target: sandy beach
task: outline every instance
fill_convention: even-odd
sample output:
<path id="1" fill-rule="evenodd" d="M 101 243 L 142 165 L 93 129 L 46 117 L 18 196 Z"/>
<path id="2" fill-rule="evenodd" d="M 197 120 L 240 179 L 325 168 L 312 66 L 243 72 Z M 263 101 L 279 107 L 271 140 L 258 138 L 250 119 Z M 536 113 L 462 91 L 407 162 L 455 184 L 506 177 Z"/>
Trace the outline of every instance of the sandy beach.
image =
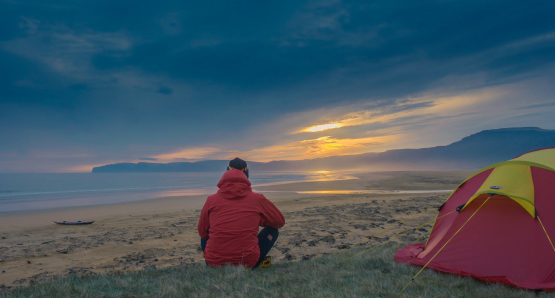
<path id="1" fill-rule="evenodd" d="M 119 271 L 130 271 L 153 267 L 159 268 L 183 264 L 204 262 L 196 228 L 200 211 L 206 198 L 202 196 L 171 197 L 128 203 L 22 212 L 0 213 L 0 287 L 6 288 L 33 283 L 53 277 L 71 274 L 98 274 Z M 280 231 L 280 237 L 270 253 L 274 262 L 301 261 L 336 252 L 355 246 L 368 247 L 386 240 L 393 234 L 419 225 L 435 218 L 437 211 L 432 207 L 439 207 L 454 188 L 471 173 L 465 172 L 379 172 L 353 174 L 357 179 L 334 181 L 303 182 L 253 187 L 255 191 L 260 192 L 273 201 L 286 217 L 286 224 Z M 413 241 L 427 234 L 432 226 L 430 224 L 404 236 L 403 241 Z M 70 221 L 83 220 L 94 220 L 95 224 L 84 226 L 62 226 L 52 223 L 60 219 Z"/>

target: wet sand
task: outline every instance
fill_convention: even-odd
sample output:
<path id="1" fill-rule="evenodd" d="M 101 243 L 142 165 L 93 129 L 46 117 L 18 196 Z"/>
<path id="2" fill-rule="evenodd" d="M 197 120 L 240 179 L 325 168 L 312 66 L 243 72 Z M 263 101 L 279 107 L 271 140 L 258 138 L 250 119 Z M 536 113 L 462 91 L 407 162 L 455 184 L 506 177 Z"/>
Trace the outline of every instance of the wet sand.
<path id="1" fill-rule="evenodd" d="M 151 267 L 160 268 L 182 264 L 204 262 L 196 228 L 200 211 L 207 196 L 161 198 L 153 200 L 117 204 L 23 212 L 0 213 L 0 287 L 7 288 L 36 282 L 56 276 L 72 274 L 97 274 L 118 271 L 140 270 Z M 279 207 L 286 219 L 286 224 L 280 231 L 280 237 L 270 253 L 274 263 L 290 261 L 300 261 L 358 246 L 368 247 L 389 239 L 391 235 L 419 225 L 436 217 L 437 211 L 431 207 L 439 207 L 448 196 L 449 192 L 425 192 L 429 190 L 452 190 L 471 173 L 465 172 L 382 172 L 353 174 L 359 179 L 332 181 L 305 182 L 255 187 L 255 191 L 263 193 Z M 401 241 L 413 241 L 428 233 L 432 226 L 430 224 L 401 237 Z M 83 226 L 60 226 L 51 221 L 95 220 L 95 224 Z M 405 191 L 416 190 L 422 193 L 389 193 L 396 190 Z M 366 193 L 380 189 L 381 193 Z M 397 224 L 406 220 L 402 225 Z"/>

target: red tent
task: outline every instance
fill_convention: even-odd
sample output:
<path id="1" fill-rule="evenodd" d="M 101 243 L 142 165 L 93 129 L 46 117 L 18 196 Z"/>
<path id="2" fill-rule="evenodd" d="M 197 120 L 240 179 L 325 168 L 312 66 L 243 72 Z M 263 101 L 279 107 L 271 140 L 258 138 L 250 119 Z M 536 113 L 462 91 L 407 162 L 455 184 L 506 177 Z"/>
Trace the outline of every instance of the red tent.
<path id="1" fill-rule="evenodd" d="M 555 289 L 555 247 L 551 241 L 555 241 L 555 147 L 529 152 L 508 161 L 489 166 L 472 175 L 453 192 L 442 207 L 427 242 L 407 246 L 399 250 L 395 256 L 397 262 L 430 267 L 436 270 L 461 275 L 472 276 L 486 281 L 499 282 L 523 288 L 550 290 Z"/>

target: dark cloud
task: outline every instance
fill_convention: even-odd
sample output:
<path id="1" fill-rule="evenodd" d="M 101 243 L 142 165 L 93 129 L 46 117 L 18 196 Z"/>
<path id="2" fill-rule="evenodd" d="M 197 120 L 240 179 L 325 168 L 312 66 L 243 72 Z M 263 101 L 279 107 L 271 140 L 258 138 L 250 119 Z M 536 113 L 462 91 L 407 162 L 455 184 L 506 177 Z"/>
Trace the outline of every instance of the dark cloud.
<path id="1" fill-rule="evenodd" d="M 173 90 L 171 88 L 167 87 L 160 87 L 158 90 L 158 92 L 162 94 L 169 95 L 173 93 Z"/>
<path id="2" fill-rule="evenodd" d="M 30 151 L 34 148 L 103 152 L 98 158 L 122 158 L 133 152 L 135 158 L 160 153 L 161 149 L 236 141 L 236 136 L 264 123 L 275 121 L 288 113 L 346 105 L 366 99 L 368 108 L 378 105 L 389 112 L 426 107 L 431 103 L 421 103 L 417 106 L 401 105 L 397 99 L 423 93 L 432 88 L 461 91 L 513 82 L 536 76 L 554 63 L 555 55 L 555 24 L 551 15 L 555 8 L 555 2 L 497 1 L 312 1 L 260 2 L 244 1 L 188 2 L 108 1 L 0 1 L 0 63 L 4 71 L 0 72 L 0 136 L 3 140 L 0 152 Z M 353 134 L 363 134 L 360 128 L 342 129 L 344 137 L 350 129 Z"/>

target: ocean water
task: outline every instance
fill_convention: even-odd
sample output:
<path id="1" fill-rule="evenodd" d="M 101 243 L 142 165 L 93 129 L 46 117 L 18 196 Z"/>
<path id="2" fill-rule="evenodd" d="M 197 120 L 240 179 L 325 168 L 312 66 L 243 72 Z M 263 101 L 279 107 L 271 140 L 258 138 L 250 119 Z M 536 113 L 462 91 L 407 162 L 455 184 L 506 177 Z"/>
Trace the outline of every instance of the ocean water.
<path id="1" fill-rule="evenodd" d="M 223 172 L 197 172 L 193 173 L 78 173 L 56 174 L 0 174 L 0 212 L 44 209 L 64 207 L 108 204 L 151 199 L 170 196 L 189 195 L 207 195 L 213 193 L 217 190 L 216 185 Z M 271 173 L 259 172 L 250 174 L 250 179 L 254 188 L 258 185 L 283 183 L 291 181 L 333 180 L 340 177 L 331 173 L 317 172 L 295 173 Z"/>

